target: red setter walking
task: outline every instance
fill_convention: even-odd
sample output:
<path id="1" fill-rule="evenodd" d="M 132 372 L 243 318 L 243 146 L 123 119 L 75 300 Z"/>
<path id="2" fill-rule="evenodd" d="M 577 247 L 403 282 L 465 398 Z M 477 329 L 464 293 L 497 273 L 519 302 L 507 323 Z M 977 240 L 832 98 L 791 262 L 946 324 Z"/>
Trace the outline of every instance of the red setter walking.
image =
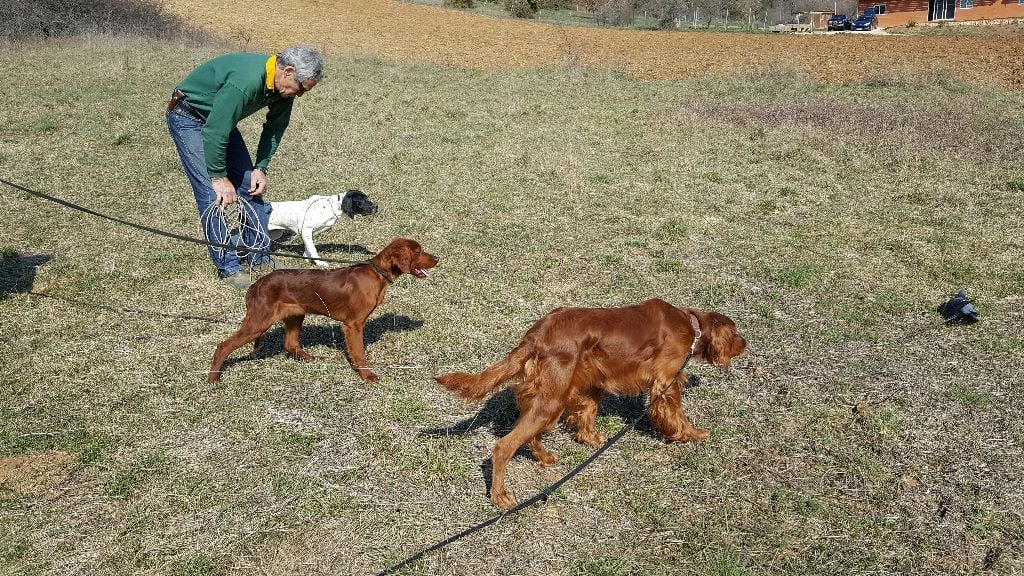
<path id="1" fill-rule="evenodd" d="M 693 345 L 693 359 L 728 368 L 732 358 L 746 351 L 746 342 L 731 319 L 722 314 L 677 308 L 657 298 L 636 305 L 617 308 L 559 308 L 542 318 L 529 329 L 518 346 L 503 359 L 477 375 L 457 372 L 435 378 L 441 385 L 467 399 L 480 400 L 496 391 L 502 383 L 521 376 L 522 382 L 514 388 L 520 415 L 512 430 L 494 445 L 492 461 L 491 499 L 498 508 L 509 509 L 517 504 L 504 485 L 505 467 L 519 447 L 526 443 L 541 466 L 551 465 L 557 458 L 542 445 L 542 435 L 554 427 L 562 414 L 568 410 L 567 425 L 576 430 L 575 439 L 596 448 L 606 441 L 595 429 L 595 419 L 603 395 L 632 395 L 649 392 L 650 418 L 656 428 L 672 441 L 706 440 L 710 432 L 692 426 L 682 407 L 682 393 L 688 377 L 680 370 Z"/>
<path id="2" fill-rule="evenodd" d="M 377 382 L 379 377 L 368 367 L 365 355 L 363 330 L 368 317 L 383 300 L 389 285 L 401 274 L 411 274 L 419 278 L 427 278 L 426 270 L 437 265 L 438 257 L 426 252 L 413 240 L 398 238 L 366 263 L 333 270 L 277 270 L 258 280 L 249 287 L 246 296 L 246 314 L 239 329 L 217 347 L 208 376 L 208 383 L 220 382 L 222 363 L 234 350 L 249 342 L 254 342 L 254 348 L 250 356 L 254 358 L 259 354 L 262 335 L 280 319 L 285 325 L 284 349 L 287 353 L 301 360 L 312 361 L 316 359 L 300 347 L 300 332 L 305 315 L 312 314 L 324 315 L 341 322 L 352 365 L 364 381 Z"/>

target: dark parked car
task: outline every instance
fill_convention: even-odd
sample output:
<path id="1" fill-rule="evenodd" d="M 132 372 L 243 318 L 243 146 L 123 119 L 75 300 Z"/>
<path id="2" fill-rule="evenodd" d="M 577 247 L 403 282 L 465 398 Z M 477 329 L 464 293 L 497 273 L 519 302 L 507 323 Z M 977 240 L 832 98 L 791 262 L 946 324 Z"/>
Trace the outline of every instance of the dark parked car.
<path id="1" fill-rule="evenodd" d="M 876 28 L 877 24 L 877 17 L 874 13 L 866 12 L 855 19 L 850 28 L 855 31 L 870 31 Z"/>
<path id="2" fill-rule="evenodd" d="M 843 14 L 836 14 L 831 17 L 828 22 L 827 27 L 828 31 L 838 31 L 849 30 L 851 26 L 851 22 L 848 16 Z"/>

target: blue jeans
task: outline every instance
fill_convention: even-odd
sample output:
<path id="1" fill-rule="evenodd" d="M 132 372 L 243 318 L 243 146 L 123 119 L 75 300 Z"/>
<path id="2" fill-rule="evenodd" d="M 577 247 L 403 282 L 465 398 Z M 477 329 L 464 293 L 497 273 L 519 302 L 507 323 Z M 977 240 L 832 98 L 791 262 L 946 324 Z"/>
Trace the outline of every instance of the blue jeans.
<path id="1" fill-rule="evenodd" d="M 206 167 L 202 135 L 203 122 L 189 114 L 180 107 L 166 114 L 166 122 L 193 190 L 203 230 L 207 238 L 222 238 L 229 237 L 220 218 L 207 218 L 205 223 L 202 216 L 215 201 L 216 196 Z M 236 245 L 240 242 L 245 246 L 265 251 L 270 247 L 267 233 L 270 203 L 264 201 L 262 197 L 249 195 L 251 173 L 254 168 L 251 157 L 240 133 L 236 128 L 230 134 L 226 152 L 227 176 L 236 189 L 239 198 L 247 200 L 253 209 L 255 219 L 262 233 L 249 228 L 244 229 L 242 235 L 234 235 L 230 243 Z M 268 255 L 208 247 L 209 255 L 221 277 L 231 276 L 241 270 L 243 258 L 248 257 L 250 266 L 263 264 L 271 259 Z"/>

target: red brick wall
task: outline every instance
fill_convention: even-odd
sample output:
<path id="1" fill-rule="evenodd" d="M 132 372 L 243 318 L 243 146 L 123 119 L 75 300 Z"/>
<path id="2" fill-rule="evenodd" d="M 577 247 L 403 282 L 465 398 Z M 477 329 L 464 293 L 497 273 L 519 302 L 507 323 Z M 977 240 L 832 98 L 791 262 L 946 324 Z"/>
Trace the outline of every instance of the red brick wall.
<path id="1" fill-rule="evenodd" d="M 875 1 L 859 0 L 858 10 L 862 12 L 878 3 L 884 3 L 886 7 L 886 13 L 878 16 L 878 24 L 880 28 L 905 25 L 911 22 L 922 23 L 928 23 L 929 0 L 879 0 Z M 1024 18 L 1024 4 L 1020 4 L 1017 0 L 975 0 L 973 8 L 960 8 L 960 0 L 955 0 L 956 4 L 953 21 L 964 21 L 1015 18 Z"/>

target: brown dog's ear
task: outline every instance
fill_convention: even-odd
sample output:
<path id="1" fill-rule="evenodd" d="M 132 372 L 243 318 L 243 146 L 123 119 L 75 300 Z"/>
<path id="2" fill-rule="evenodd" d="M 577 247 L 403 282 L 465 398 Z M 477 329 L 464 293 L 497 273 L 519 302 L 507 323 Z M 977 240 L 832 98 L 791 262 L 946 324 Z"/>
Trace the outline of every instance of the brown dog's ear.
<path id="1" fill-rule="evenodd" d="M 414 268 L 420 248 L 411 241 L 404 241 L 396 240 L 392 245 L 392 250 L 389 251 L 390 267 L 392 272 L 396 274 L 409 274 Z"/>
<path id="2" fill-rule="evenodd" d="M 734 322 L 726 316 L 716 312 L 707 312 L 700 315 L 700 320 L 702 332 L 702 339 L 706 339 L 704 351 L 704 359 L 707 363 L 727 368 L 731 365 L 732 358 L 743 353 L 746 348 L 746 341 L 738 333 Z"/>

